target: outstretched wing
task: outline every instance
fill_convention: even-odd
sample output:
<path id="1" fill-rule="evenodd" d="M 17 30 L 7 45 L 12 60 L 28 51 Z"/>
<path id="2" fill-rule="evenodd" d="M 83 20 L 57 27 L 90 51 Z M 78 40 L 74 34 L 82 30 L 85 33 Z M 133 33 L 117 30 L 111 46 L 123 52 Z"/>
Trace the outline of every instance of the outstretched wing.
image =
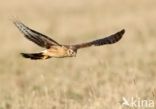
<path id="1" fill-rule="evenodd" d="M 73 45 L 72 44 L 73 47 L 78 49 L 81 48 L 89 47 L 94 45 L 95 46 L 99 46 L 107 44 L 112 44 L 118 42 L 122 37 L 125 32 L 125 31 L 123 28 L 122 30 L 116 33 L 104 38 L 96 40 L 90 42 L 84 43 Z"/>
<path id="2" fill-rule="evenodd" d="M 49 48 L 54 45 L 56 45 L 61 46 L 61 45 L 52 39 L 47 36 L 44 35 L 28 27 L 21 22 L 19 21 L 15 21 L 13 22 L 18 29 L 23 33 L 25 37 L 38 45 L 42 47 Z"/>

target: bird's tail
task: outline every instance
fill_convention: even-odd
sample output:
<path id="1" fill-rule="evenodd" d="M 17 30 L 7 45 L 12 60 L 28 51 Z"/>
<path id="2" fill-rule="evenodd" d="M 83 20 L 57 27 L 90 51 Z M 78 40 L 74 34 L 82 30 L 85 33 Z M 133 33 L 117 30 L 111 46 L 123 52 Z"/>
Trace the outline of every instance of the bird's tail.
<path id="1" fill-rule="evenodd" d="M 29 58 L 33 60 L 43 59 L 47 59 L 51 57 L 50 56 L 44 55 L 43 52 L 39 52 L 41 53 L 21 53 L 21 55 L 25 58 Z"/>

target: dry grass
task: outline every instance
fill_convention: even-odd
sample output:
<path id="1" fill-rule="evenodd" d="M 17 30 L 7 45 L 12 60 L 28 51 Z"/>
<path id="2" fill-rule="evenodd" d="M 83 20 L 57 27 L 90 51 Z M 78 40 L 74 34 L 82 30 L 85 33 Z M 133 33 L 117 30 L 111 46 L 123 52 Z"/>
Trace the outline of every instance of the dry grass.
<path id="1" fill-rule="evenodd" d="M 156 40 L 155 35 L 156 37 L 156 1 L 154 0 L 107 0 L 37 0 L 26 0 L 28 1 L 16 0 L 12 1 L 6 0 L 1 0 L 0 7 L 0 19 L 1 23 L 0 28 L 0 45 L 1 49 L 0 58 L 0 109 L 121 109 L 121 101 L 123 96 L 128 98 L 133 97 L 139 97 L 142 99 L 149 99 L 156 100 Z M 85 41 L 113 33 L 123 28 L 126 28 L 126 33 L 120 42 L 111 46 L 96 47 L 80 50 L 76 58 L 53 59 L 42 61 L 33 61 L 22 58 L 18 53 L 27 51 L 29 52 L 42 49 L 32 43 L 24 38 L 14 26 L 10 20 L 15 17 L 23 21 L 24 23 L 37 30 L 51 36 L 52 38 L 65 44 Z"/>

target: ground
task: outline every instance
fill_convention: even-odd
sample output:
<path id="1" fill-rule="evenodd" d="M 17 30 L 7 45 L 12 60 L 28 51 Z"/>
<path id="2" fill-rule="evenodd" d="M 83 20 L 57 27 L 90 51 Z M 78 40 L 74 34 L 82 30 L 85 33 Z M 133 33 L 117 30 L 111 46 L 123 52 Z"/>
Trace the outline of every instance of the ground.
<path id="1" fill-rule="evenodd" d="M 133 97 L 139 101 L 144 100 L 153 100 L 156 106 L 156 41 L 156 30 L 156 1 L 154 0 L 106 0 L 24 0 L 15 0 L 11 1 L 7 0 L 1 0 L 0 7 L 0 39 L 0 46 L 1 50 L 0 55 L 0 109 L 112 109 L 141 108 L 137 106 L 135 107 L 122 106 L 122 98 L 124 97 L 129 100 Z M 23 37 L 23 36 L 12 23 L 13 19 L 18 19 L 30 27 L 43 33 L 63 44 L 70 44 L 93 40 L 94 39 L 104 37 L 125 28 L 126 32 L 121 41 L 116 44 L 79 50 L 77 56 L 73 58 L 56 59 L 54 58 L 48 60 L 34 61 L 22 58 L 19 52 L 33 52 L 42 50 L 44 49 L 37 46 Z M 140 109 L 146 108 L 152 109 L 144 106 Z"/>

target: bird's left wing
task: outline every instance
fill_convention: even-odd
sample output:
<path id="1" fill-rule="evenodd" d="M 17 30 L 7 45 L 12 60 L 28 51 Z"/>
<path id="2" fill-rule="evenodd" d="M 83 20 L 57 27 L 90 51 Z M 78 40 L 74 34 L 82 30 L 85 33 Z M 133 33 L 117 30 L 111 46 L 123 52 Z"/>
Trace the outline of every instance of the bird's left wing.
<path id="1" fill-rule="evenodd" d="M 15 21 L 13 22 L 18 29 L 23 33 L 25 37 L 38 45 L 45 48 L 50 48 L 51 46 L 58 45 L 56 46 L 61 46 L 61 44 L 60 44 L 54 40 L 49 37 L 38 32 L 28 27 L 21 22 L 19 21 Z"/>
<path id="2" fill-rule="evenodd" d="M 116 33 L 104 38 L 96 40 L 89 42 L 79 44 L 73 45 L 72 46 L 77 49 L 82 48 L 89 47 L 94 45 L 95 46 L 99 46 L 107 44 L 112 44 L 118 42 L 122 37 L 125 32 L 125 31 L 123 28 L 122 30 Z"/>

